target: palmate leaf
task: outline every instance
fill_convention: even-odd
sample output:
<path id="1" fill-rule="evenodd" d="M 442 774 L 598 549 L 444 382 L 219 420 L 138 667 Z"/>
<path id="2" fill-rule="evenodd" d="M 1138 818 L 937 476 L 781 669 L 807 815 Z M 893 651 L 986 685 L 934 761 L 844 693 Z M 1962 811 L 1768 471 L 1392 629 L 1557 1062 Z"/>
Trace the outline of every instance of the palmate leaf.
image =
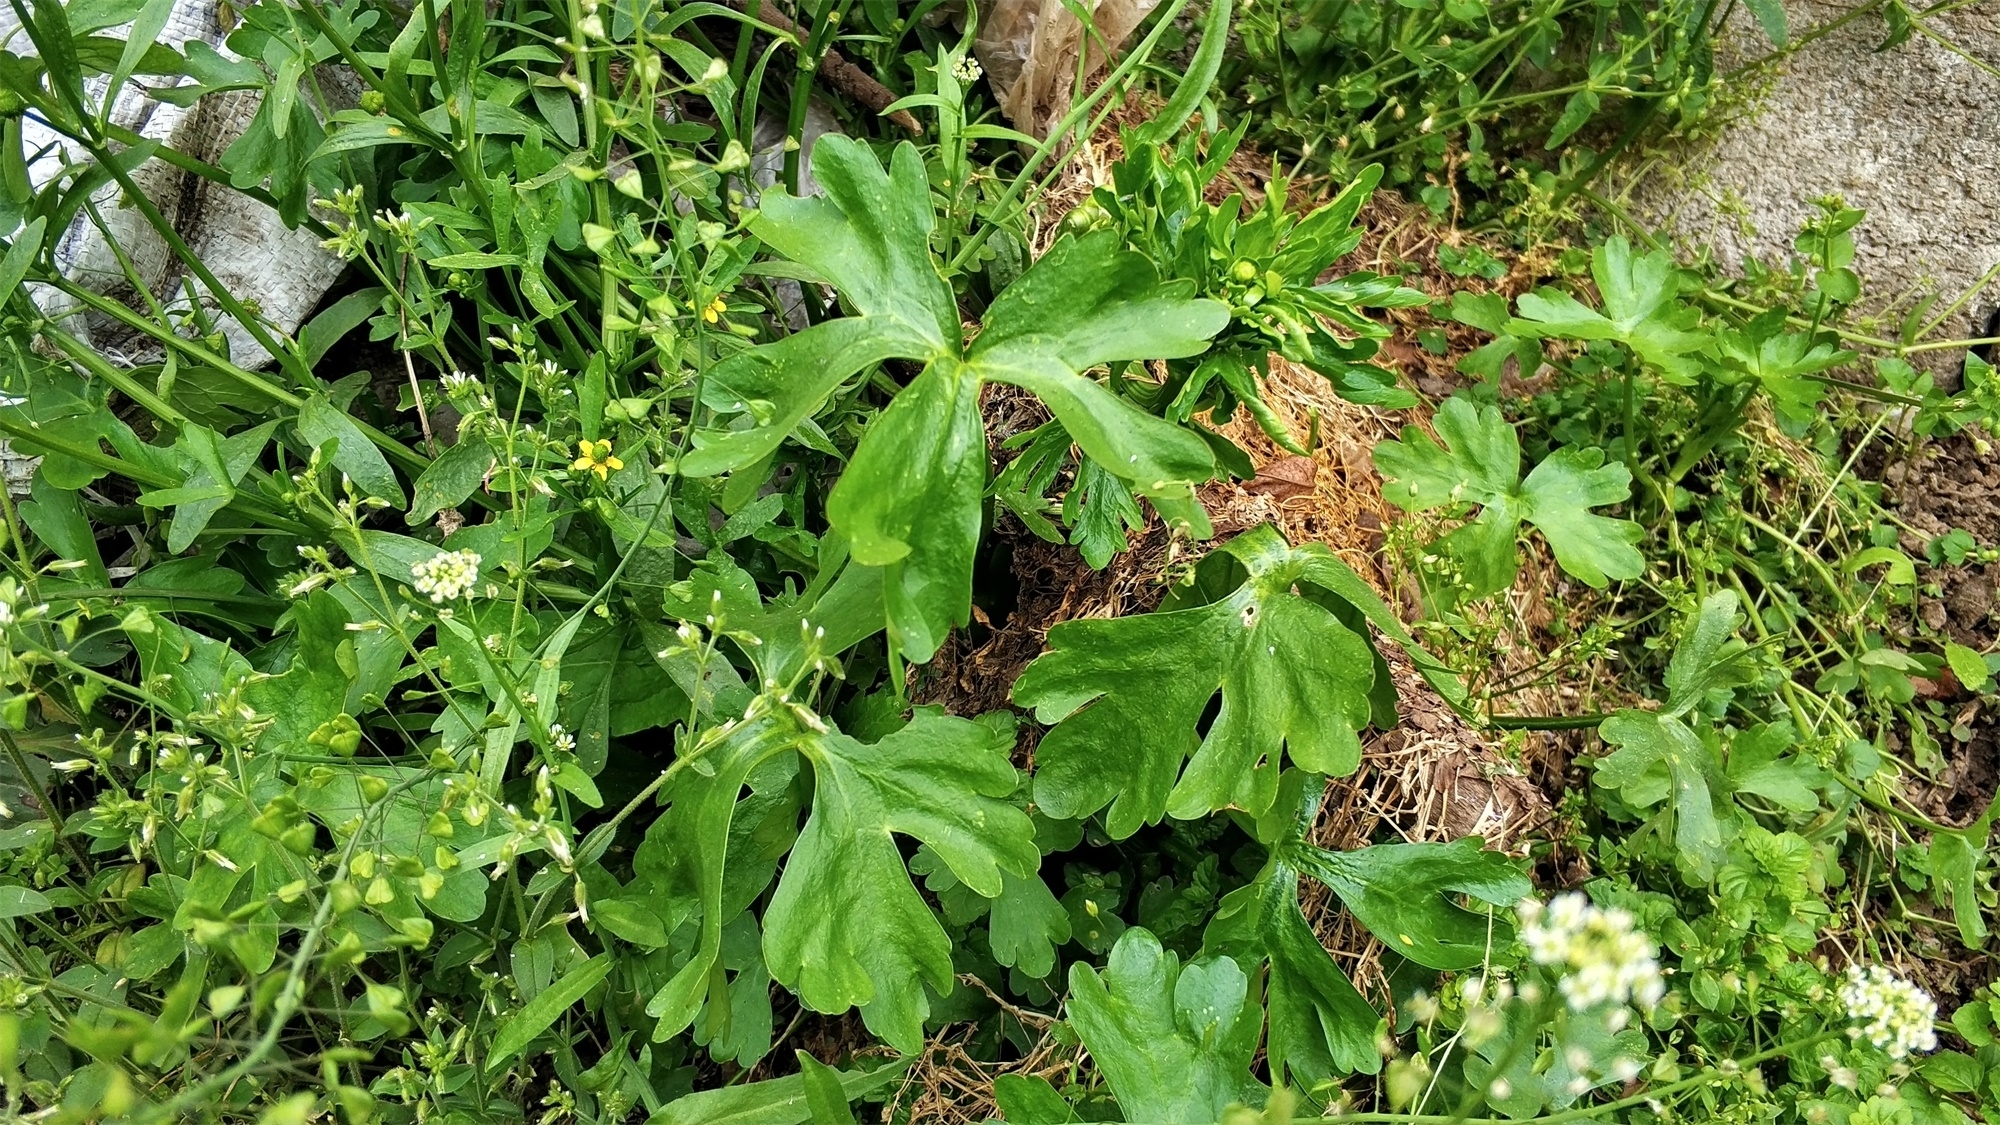
<path id="1" fill-rule="evenodd" d="M 1041 861 L 1030 819 L 1007 800 L 1016 788 L 1011 735 L 997 727 L 920 710 L 904 728 L 871 745 L 848 738 L 805 710 L 768 692 L 713 747 L 700 751 L 708 771 L 688 770 L 675 779 L 668 809 L 649 831 L 643 866 L 656 869 L 657 894 L 692 901 L 701 918 L 696 952 L 646 1008 L 660 1020 L 655 1038 L 669 1037 L 690 1024 L 717 982 L 724 924 L 763 891 L 762 881 L 730 883 L 744 862 L 731 856 L 744 788 L 765 764 L 795 752 L 810 766 L 814 780 L 811 812 L 792 849 L 764 919 L 764 958 L 771 976 L 815 1010 L 834 1014 L 858 1006 L 869 1029 L 906 1054 L 919 1049 L 928 1005 L 924 985 L 944 995 L 952 989 L 951 945 L 943 927 L 913 885 L 894 836 L 918 839 L 943 860 L 957 880 L 989 899 L 1003 894 L 1003 873 L 1032 877 Z"/>
<path id="2" fill-rule="evenodd" d="M 1326 952 L 1300 910 L 1299 879 L 1303 873 L 1325 884 L 1368 930 L 1401 955 L 1427 968 L 1454 971 L 1481 965 L 1492 943 L 1507 939 L 1506 916 L 1460 907 L 1460 896 L 1498 908 L 1509 906 L 1530 892 L 1531 886 L 1514 861 L 1483 849 L 1475 837 L 1444 844 L 1394 844 L 1333 853 L 1306 842 L 1318 811 L 1324 779 L 1302 771 L 1287 771 L 1276 806 L 1255 825 L 1269 857 L 1255 880 L 1224 898 L 1204 937 L 1204 950 L 1226 953 L 1247 968 L 1268 961 L 1266 1050 L 1273 1070 L 1309 1085 L 1346 1072 L 1376 1073 L 1382 1060 L 1376 1045 L 1377 1014 Z"/>
<path id="3" fill-rule="evenodd" d="M 1232 806 L 1258 815 L 1271 806 L 1283 752 L 1296 765 L 1334 775 L 1350 772 L 1359 762 L 1358 730 L 1370 722 L 1393 723 L 1394 701 L 1385 665 L 1359 631 L 1365 622 L 1402 647 L 1423 677 L 1453 706 L 1464 707 L 1464 687 L 1453 671 L 1422 650 L 1373 590 L 1321 544 L 1291 547 L 1268 524 L 1244 533 L 1210 554 L 1197 569 L 1195 583 L 1149 615 L 1059 623 L 1048 635 L 1050 649 L 1016 679 L 1013 700 L 1055 726 L 1039 744 L 1034 792 L 1038 807 L 1057 819 L 1078 819 L 1110 805 L 1104 824 L 1116 839 L 1168 814 L 1187 819 Z M 1218 691 L 1222 705 L 1204 737 L 1198 725 Z"/>
<path id="4" fill-rule="evenodd" d="M 819 409 L 842 383 L 864 368 L 894 356 L 919 360 L 926 366 L 869 427 L 827 503 L 828 521 L 847 537 L 856 562 L 884 570 L 884 609 L 892 642 L 911 660 L 929 660 L 948 632 L 969 617 L 971 569 L 989 460 L 977 408 L 982 385 L 998 380 L 1039 395 L 1085 454 L 1194 534 L 1209 533 L 1192 487 L 1214 474 L 1213 454 L 1198 436 L 1145 412 L 1083 372 L 1098 365 L 1197 354 L 1229 320 L 1225 305 L 1192 298 L 1190 286 L 1164 286 L 1145 257 L 1121 249 L 1113 232 L 1061 241 L 994 301 L 971 348 L 965 348 L 951 292 L 929 250 L 930 196 L 921 160 L 912 145 L 899 145 L 886 171 L 866 145 L 835 135 L 814 146 L 814 172 L 826 196 L 801 200 L 770 191 L 751 226 L 767 243 L 831 283 L 855 314 L 733 356 L 712 370 L 703 400 L 724 422 L 700 432 L 679 468 L 689 475 L 714 475 L 758 464 Z"/>
<path id="5" fill-rule="evenodd" d="M 1698 366 L 1693 354 L 1706 344 L 1710 337 L 1694 330 L 1700 314 L 1678 301 L 1677 267 L 1670 252 L 1662 250 L 1635 256 L 1628 241 L 1619 235 L 1592 252 L 1592 274 L 1603 300 L 1602 313 L 1555 289 L 1542 288 L 1517 299 L 1518 319 L 1508 322 L 1508 331 L 1517 336 L 1619 341 L 1675 382 L 1691 381 Z"/>
<path id="6" fill-rule="evenodd" d="M 1804 334 L 1784 331 L 1782 309 L 1774 317 L 1758 317 L 1744 330 L 1726 330 L 1717 335 L 1719 357 L 1725 370 L 1753 380 L 1769 394 L 1780 418 L 1797 424 L 1809 419 L 1825 388 L 1823 384 L 1807 377 L 1853 361 L 1857 354 Z"/>
<path id="7" fill-rule="evenodd" d="M 1261 814 L 1274 797 L 1281 750 L 1296 764 L 1324 773 L 1345 775 L 1359 762 L 1358 730 L 1369 722 L 1377 659 L 1366 641 L 1323 604 L 1292 592 L 1320 571 L 1343 569 L 1322 546 L 1291 547 L 1265 526 L 1231 540 L 1203 564 L 1214 575 L 1233 561 L 1245 574 L 1240 584 L 1206 604 L 1114 619 L 1066 621 L 1049 631 L 1050 651 L 1031 664 L 1013 685 L 1014 700 L 1054 727 L 1038 746 L 1035 797 L 1038 807 L 1058 819 L 1080 819 L 1109 804 L 1105 829 L 1121 839 L 1166 813 L 1188 819 L 1230 806 Z M 1223 702 L 1205 738 L 1197 728 L 1210 701 L 1220 691 Z"/>
<path id="8" fill-rule="evenodd" d="M 1621 463 L 1604 464 L 1601 450 L 1566 448 L 1554 451 L 1521 480 L 1518 437 L 1497 408 L 1454 396 L 1440 409 L 1433 422 L 1443 446 L 1415 426 L 1404 427 L 1401 441 L 1379 442 L 1374 451 L 1375 464 L 1385 479 L 1384 496 L 1406 510 L 1418 512 L 1460 502 L 1480 505 L 1479 516 L 1444 538 L 1443 545 L 1462 562 L 1475 597 L 1511 586 L 1518 568 L 1515 541 L 1524 520 L 1542 531 L 1563 570 L 1596 588 L 1641 575 L 1645 561 L 1634 545 L 1644 534 L 1635 522 L 1596 515 L 1588 509 L 1628 499 L 1630 474 Z"/>
<path id="9" fill-rule="evenodd" d="M 1126 930 L 1112 951 L 1102 976 L 1081 961 L 1071 967 L 1069 1019 L 1116 1095 L 1126 1120 L 1158 1125 L 1211 1125 L 1232 1104 L 1261 1105 L 1269 1091 L 1248 1072 L 1257 1047 L 1259 1020 L 1243 968 L 1226 956 L 1207 957 L 1184 965 L 1149 932 L 1137 927 Z"/>

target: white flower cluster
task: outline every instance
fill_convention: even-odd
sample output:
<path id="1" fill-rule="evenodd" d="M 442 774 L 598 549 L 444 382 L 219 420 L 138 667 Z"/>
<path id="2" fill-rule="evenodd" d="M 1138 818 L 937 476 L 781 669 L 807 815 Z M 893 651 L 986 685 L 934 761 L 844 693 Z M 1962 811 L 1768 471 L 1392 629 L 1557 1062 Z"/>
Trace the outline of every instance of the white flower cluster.
<path id="1" fill-rule="evenodd" d="M 1880 965 L 1850 965 L 1838 995 L 1850 1018 L 1862 1026 L 1848 1029 L 1851 1036 L 1865 1039 L 1897 1060 L 1916 1052 L 1929 1052 L 1938 1046 L 1934 1028 L 1937 1004 L 1927 992 Z"/>
<path id="2" fill-rule="evenodd" d="M 969 85 L 977 81 L 984 73 L 982 66 L 977 60 L 969 55 L 958 57 L 953 63 L 952 71 L 955 78 L 962 84 Z"/>
<path id="3" fill-rule="evenodd" d="M 433 602 L 439 604 L 454 600 L 468 593 L 478 580 L 481 557 L 478 553 L 467 550 L 440 553 L 411 567 L 417 592 L 428 595 Z"/>
<path id="4" fill-rule="evenodd" d="M 1535 963 L 1553 968 L 1560 972 L 1559 988 L 1570 1009 L 1581 1012 L 1606 1003 L 1635 1003 L 1644 1010 L 1654 1007 L 1664 996 L 1665 986 L 1650 937 L 1635 928 L 1631 914 L 1621 909 L 1603 909 L 1589 903 L 1584 894 L 1573 892 L 1559 895 L 1546 905 L 1529 898 L 1518 904 L 1521 938 Z"/>

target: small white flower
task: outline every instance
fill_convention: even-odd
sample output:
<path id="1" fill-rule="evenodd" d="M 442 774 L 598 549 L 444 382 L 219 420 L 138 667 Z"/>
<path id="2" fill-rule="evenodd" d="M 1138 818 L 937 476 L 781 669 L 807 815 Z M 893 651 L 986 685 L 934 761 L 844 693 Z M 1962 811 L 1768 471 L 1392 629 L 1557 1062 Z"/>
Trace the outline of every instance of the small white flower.
<path id="1" fill-rule="evenodd" d="M 551 724 L 548 732 L 551 745 L 556 752 L 564 754 L 574 753 L 576 741 L 573 735 L 565 730 L 561 724 Z"/>
<path id="2" fill-rule="evenodd" d="M 979 80 L 984 73 L 981 65 L 972 55 L 962 56 L 955 60 L 952 66 L 952 72 L 957 81 L 962 84 L 969 85 Z"/>
<path id="3" fill-rule="evenodd" d="M 1858 1091 L 1858 1073 L 1854 1068 L 1841 1065 L 1836 1057 L 1827 1054 L 1819 1060 L 1821 1067 L 1827 1071 L 1829 1081 L 1832 1085 L 1851 1091 Z"/>
<path id="4" fill-rule="evenodd" d="M 1605 1004 L 1633 1004 L 1649 1010 L 1663 999 L 1665 987 L 1650 937 L 1635 928 L 1633 916 L 1621 909 L 1604 909 L 1591 904 L 1583 894 L 1573 892 L 1558 896 L 1546 905 L 1529 898 L 1519 903 L 1520 937 L 1533 962 L 1556 969 L 1561 974 L 1558 987 L 1570 1009 L 1580 1012 Z"/>
<path id="5" fill-rule="evenodd" d="M 430 559 L 415 564 L 412 568 L 415 588 L 438 604 L 457 599 L 471 590 L 477 582 L 481 557 L 478 553 L 468 550 L 441 552 Z"/>
<path id="6" fill-rule="evenodd" d="M 1912 1053 L 1932 1051 L 1938 1046 L 1934 1026 L 1938 1012 L 1934 999 L 1925 991 L 1881 965 L 1850 965 L 1838 995 L 1849 1017 L 1861 1026 L 1850 1030 L 1850 1034 L 1866 1039 L 1894 1059 L 1903 1059 Z"/>
<path id="7" fill-rule="evenodd" d="M 1418 991 L 1404 1005 L 1404 1011 L 1417 1023 L 1428 1023 L 1436 1019 L 1440 1010 L 1439 1002 L 1424 991 Z"/>

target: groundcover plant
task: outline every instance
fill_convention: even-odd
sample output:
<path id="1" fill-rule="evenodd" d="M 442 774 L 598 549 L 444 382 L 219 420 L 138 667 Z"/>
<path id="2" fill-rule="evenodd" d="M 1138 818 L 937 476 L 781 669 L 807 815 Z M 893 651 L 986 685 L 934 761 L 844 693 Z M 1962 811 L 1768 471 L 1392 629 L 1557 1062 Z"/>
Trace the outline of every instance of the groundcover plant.
<path id="1" fill-rule="evenodd" d="M 175 0 L 10 0 L 0 51 L 0 682 L 0 1077 L 10 1121 L 307 1123 L 1231 1122 L 1762 1121 L 1874 1125 L 2000 1121 L 2000 1000 L 1991 959 L 1993 778 L 1960 765 L 1981 748 L 2000 655 L 1924 617 L 1938 575 L 2000 549 L 1960 530 L 1915 548 L 1879 482 L 1883 466 L 1948 441 L 1982 449 L 2000 414 L 1993 369 L 1918 314 L 1881 336 L 1852 267 L 1860 212 L 1823 199 L 1788 259 L 1734 277 L 1692 262 L 1590 189 L 1597 171 L 1712 105 L 1715 4 L 1166 2 L 1120 43 L 1031 64 L 1070 93 L 1045 137 L 1004 125 L 976 51 L 984 5 L 268 0 L 213 11 L 227 42 L 162 45 Z M 183 212 L 230 193 L 312 234 L 345 272 L 296 331 L 219 276 L 183 235 Z M 135 131 L 117 96 L 257 108 L 219 158 Z M 1326 178 L 1269 163 L 1334 147 Z M 1789 34 L 1781 5 L 1748 4 L 1774 42 Z"/>

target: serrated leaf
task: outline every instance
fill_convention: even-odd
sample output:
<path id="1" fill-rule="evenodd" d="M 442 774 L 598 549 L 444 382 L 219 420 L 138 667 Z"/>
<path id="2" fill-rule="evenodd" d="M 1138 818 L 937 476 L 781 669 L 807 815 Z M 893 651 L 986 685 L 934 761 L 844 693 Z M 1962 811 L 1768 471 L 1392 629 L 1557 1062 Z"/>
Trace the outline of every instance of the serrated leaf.
<path id="1" fill-rule="evenodd" d="M 1945 660 L 1965 690 L 1976 692 L 1985 687 L 1989 678 L 1989 672 L 1984 659 L 1976 650 L 1948 641 L 1945 646 Z"/>
<path id="2" fill-rule="evenodd" d="M 1699 315 L 1678 301 L 1677 266 L 1670 251 L 1661 250 L 1634 256 L 1629 240 L 1617 235 L 1592 252 L 1592 274 L 1604 303 L 1602 313 L 1559 291 L 1543 287 L 1517 300 L 1518 318 L 1507 323 L 1510 333 L 1520 336 L 1617 341 L 1676 381 L 1691 381 L 1697 366 L 1690 354 L 1702 348 L 1711 337 L 1693 330 Z"/>
<path id="3" fill-rule="evenodd" d="M 1475 597 L 1511 586 L 1518 568 L 1515 543 L 1522 521 L 1540 529 L 1565 571 L 1595 587 L 1641 575 L 1645 561 L 1634 546 L 1644 535 L 1637 523 L 1593 514 L 1589 508 L 1624 501 L 1629 495 L 1629 473 L 1621 463 L 1604 464 L 1599 450 L 1567 448 L 1555 451 L 1521 481 L 1518 438 L 1495 405 L 1479 405 L 1456 395 L 1442 406 L 1433 422 L 1443 446 L 1416 426 L 1405 426 L 1401 440 L 1378 443 L 1373 460 L 1385 479 L 1384 497 L 1413 513 L 1453 504 L 1479 504 L 1478 516 L 1440 541 L 1463 564 Z"/>
<path id="4" fill-rule="evenodd" d="M 1076 620 L 1059 624 L 1047 635 L 1050 651 L 1031 664 L 1014 685 L 1014 700 L 1054 726 L 1037 748 L 1036 804 L 1051 816 L 1075 820 L 1110 805 L 1105 824 L 1113 838 L 1123 838 L 1166 813 L 1187 819 L 1230 806 L 1260 814 L 1274 798 L 1281 752 L 1302 767 L 1338 776 L 1359 764 L 1358 730 L 1369 722 L 1375 658 L 1368 644 L 1321 604 L 1293 592 L 1326 549 L 1289 548 L 1273 528 L 1261 527 L 1236 538 L 1204 560 L 1209 574 L 1225 574 L 1232 563 L 1244 572 L 1240 583 L 1206 604 L 1108 620 Z M 1197 729 L 1210 702 L 1220 692 L 1221 707 L 1205 737 Z"/>
<path id="5" fill-rule="evenodd" d="M 1101 569 L 1128 546 L 1128 533 L 1144 528 L 1144 515 L 1125 483 L 1086 456 L 1078 462 L 1075 479 L 1062 500 L 1062 517 L 1071 529 L 1069 540 L 1093 569 Z"/>
<path id="6" fill-rule="evenodd" d="M 1184 966 L 1145 929 L 1127 929 L 1112 951 L 1102 976 L 1082 962 L 1071 967 L 1069 1018 L 1117 1098 L 1126 1120 L 1162 1125 L 1211 1125 L 1233 1103 L 1260 1104 L 1269 1091 L 1248 1072 L 1258 1042 L 1259 1008 L 1248 995 L 1248 978 L 1234 961 L 1226 957 L 1205 958 Z"/>

